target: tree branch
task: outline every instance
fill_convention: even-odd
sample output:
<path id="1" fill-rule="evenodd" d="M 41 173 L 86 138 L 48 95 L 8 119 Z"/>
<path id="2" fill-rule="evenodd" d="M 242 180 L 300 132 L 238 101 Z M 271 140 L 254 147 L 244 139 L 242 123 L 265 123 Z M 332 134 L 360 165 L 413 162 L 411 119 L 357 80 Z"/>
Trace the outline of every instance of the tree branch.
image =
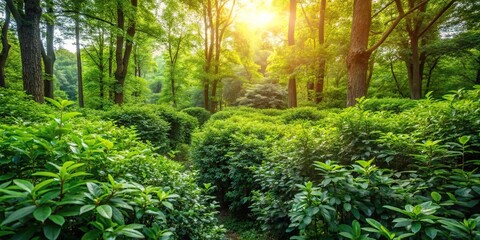
<path id="1" fill-rule="evenodd" d="M 437 13 L 437 14 L 429 23 L 425 29 L 419 34 L 419 38 L 420 37 L 426 33 L 440 17 L 458 0 L 451 0 L 441 11 Z"/>
<path id="2" fill-rule="evenodd" d="M 383 11 L 396 1 L 397 0 L 393 0 L 387 4 L 379 10 L 373 14 L 371 18 L 373 19 L 374 18 Z"/>
<path id="3" fill-rule="evenodd" d="M 383 35 L 381 39 L 375 44 L 367 50 L 365 51 L 370 53 L 376 50 L 388 37 L 393 31 L 395 28 L 400 22 L 403 19 L 407 16 L 412 13 L 420 7 L 428 2 L 430 0 L 424 0 L 416 6 L 407 12 L 403 14 L 400 14 L 397 18 L 392 24 L 389 29 L 386 30 Z"/>

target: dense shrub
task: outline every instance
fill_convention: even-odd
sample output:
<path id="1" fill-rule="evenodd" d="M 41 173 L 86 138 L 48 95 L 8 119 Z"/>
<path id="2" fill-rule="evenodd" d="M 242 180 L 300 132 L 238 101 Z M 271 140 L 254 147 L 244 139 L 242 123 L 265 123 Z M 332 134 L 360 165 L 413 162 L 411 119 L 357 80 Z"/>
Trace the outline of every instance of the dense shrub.
<path id="1" fill-rule="evenodd" d="M 168 131 L 168 137 L 170 145 L 170 149 L 175 150 L 182 144 L 190 144 L 192 136 L 193 131 L 198 127 L 198 120 L 194 117 L 182 112 L 179 112 L 174 109 L 170 107 L 160 106 L 151 106 L 154 111 L 154 113 L 161 117 L 164 120 L 169 123 L 170 127 Z"/>
<path id="2" fill-rule="evenodd" d="M 208 111 L 201 107 L 189 107 L 191 108 L 186 108 L 181 111 L 191 116 L 196 118 L 198 120 L 199 126 L 203 126 L 204 123 L 209 119 L 211 115 Z"/>
<path id="3" fill-rule="evenodd" d="M 202 131 L 195 135 L 193 146 L 193 154 L 194 164 L 199 171 L 199 179 L 200 183 L 212 183 L 215 187 L 214 191 L 223 207 L 228 207 L 234 211 L 246 213 L 246 209 L 251 199 L 251 191 L 259 188 L 259 184 L 254 182 L 252 167 L 260 165 L 265 158 L 265 153 L 271 145 L 274 140 L 279 137 L 280 129 L 277 129 L 276 124 L 255 122 L 251 118 L 233 117 L 227 120 L 223 120 L 215 121 L 205 126 Z"/>
<path id="4" fill-rule="evenodd" d="M 369 233 L 375 239 L 393 232 L 398 236 L 404 234 L 415 239 L 430 239 L 436 234 L 442 238 L 466 238 L 478 235 L 475 223 L 480 221 L 478 209 L 480 188 L 478 170 L 478 153 L 480 149 L 480 100 L 480 88 L 468 91 L 462 90 L 445 96 L 443 100 L 428 99 L 415 102 L 403 100 L 362 100 L 354 107 L 342 110 L 328 110 L 318 111 L 313 108 L 290 109 L 285 111 L 244 108 L 230 109 L 213 115 L 202 131 L 196 135 L 196 155 L 200 178 L 204 182 L 210 182 L 219 187 L 218 198 L 223 202 L 231 183 L 238 180 L 228 178 L 231 171 L 237 171 L 236 159 L 248 159 L 249 169 L 253 171 L 253 185 L 250 174 L 237 175 L 250 184 L 250 210 L 265 229 L 281 240 L 293 236 L 297 239 L 338 239 L 341 232 L 343 237 Z M 267 144 L 248 144 L 263 139 L 250 131 L 245 132 L 246 120 L 259 131 L 274 125 L 281 133 L 270 139 Z M 412 207 L 429 213 L 424 216 L 435 214 L 431 222 L 420 222 L 410 215 Z M 312 165 L 315 161 L 319 173 L 314 171 Z M 360 226 L 367 227 L 367 232 L 361 231 Z M 244 150 L 251 154 L 246 154 L 237 149 Z M 247 144 L 239 140 L 248 139 Z M 392 225 L 392 221 L 403 224 Z"/>
<path id="5" fill-rule="evenodd" d="M 413 101 L 409 99 L 389 98 L 370 98 L 372 99 L 367 99 L 363 104 L 364 110 L 375 111 L 391 111 L 389 112 L 399 113 L 404 111 L 415 107 L 418 105 L 419 101 Z"/>
<path id="6" fill-rule="evenodd" d="M 266 84 L 257 84 L 252 87 L 246 91 L 245 95 L 237 100 L 238 105 L 264 109 L 266 108 L 285 109 L 287 106 L 286 100 L 287 96 L 287 92 L 280 86 L 281 85 L 268 83 Z"/>
<path id="7" fill-rule="evenodd" d="M 5 88 L 0 88 L 0 123 L 11 124 L 23 122 L 28 123 L 35 122 L 39 122 L 49 120 L 47 115 L 51 113 L 51 109 L 46 105 L 40 105 L 34 104 L 34 101 L 32 97 L 27 95 L 23 92 L 12 90 Z"/>
<path id="8" fill-rule="evenodd" d="M 148 141 L 158 148 L 159 153 L 167 153 L 170 149 L 169 133 L 171 126 L 168 121 L 165 120 L 153 112 L 150 108 L 137 106 L 127 106 L 123 107 L 116 107 L 105 113 L 105 118 L 114 121 L 117 126 L 133 127 L 137 132 L 140 139 L 144 141 Z"/>
<path id="9" fill-rule="evenodd" d="M 305 107 L 301 108 L 294 108 L 286 110 L 283 114 L 283 118 L 286 123 L 290 123 L 298 121 L 299 122 L 303 122 L 310 121 L 315 122 L 320 120 L 324 118 L 328 115 L 328 112 L 324 111 L 319 111 L 315 108 L 311 107 Z"/>
<path id="10" fill-rule="evenodd" d="M 216 204 L 207 194 L 208 189 L 200 188 L 195 184 L 195 174 L 183 170 L 181 166 L 155 153 L 149 143 L 139 142 L 133 130 L 115 127 L 111 122 L 95 121 L 78 117 L 72 120 L 79 113 L 67 113 L 63 110 L 69 102 L 54 103 L 62 109 L 62 113 L 56 114 L 55 120 L 30 127 L 18 125 L 0 127 L 1 160 L 0 167 L 2 179 L 0 185 L 0 236 L 28 239 L 35 237 L 53 239 L 79 239 L 83 237 L 87 239 L 126 237 L 131 238 L 170 239 L 223 239 L 225 230 L 218 223 L 216 217 Z"/>

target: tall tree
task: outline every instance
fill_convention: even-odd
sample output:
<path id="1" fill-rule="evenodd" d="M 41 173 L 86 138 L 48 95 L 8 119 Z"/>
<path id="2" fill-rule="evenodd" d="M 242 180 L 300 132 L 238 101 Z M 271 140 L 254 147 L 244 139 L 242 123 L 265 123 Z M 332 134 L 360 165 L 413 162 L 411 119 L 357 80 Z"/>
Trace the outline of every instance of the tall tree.
<path id="1" fill-rule="evenodd" d="M 217 96 L 217 89 L 219 81 L 220 65 L 221 54 L 223 50 L 222 47 L 223 42 L 227 28 L 233 23 L 233 11 L 237 0 L 206 0 L 202 2 L 202 6 L 204 30 L 204 58 L 205 62 L 204 69 L 204 103 L 205 109 L 210 110 L 212 113 L 216 111 L 218 101 Z"/>
<path id="2" fill-rule="evenodd" d="M 324 86 L 326 66 L 326 58 L 324 53 L 325 45 L 325 20 L 326 4 L 326 0 L 321 0 L 320 6 L 319 17 L 318 31 L 319 49 L 320 47 L 319 62 L 317 80 L 315 86 L 315 102 L 318 103 L 322 101 L 323 97 L 322 97 Z"/>
<path id="3" fill-rule="evenodd" d="M 77 14 L 74 20 L 75 22 L 75 37 L 76 49 L 77 69 L 77 82 L 78 88 L 77 86 L 78 95 L 78 99 L 79 107 L 83 108 L 84 107 L 84 103 L 83 82 L 83 78 L 82 61 L 81 57 L 80 40 L 80 16 L 81 15 Z M 79 8 L 78 4 L 76 7 Z"/>
<path id="4" fill-rule="evenodd" d="M 373 46 L 369 47 L 369 37 L 372 20 L 372 0 L 354 0 L 352 29 L 350 39 L 350 44 L 347 62 L 348 74 L 347 106 L 352 106 L 356 103 L 356 99 L 367 95 L 368 83 L 367 78 L 367 74 L 369 67 L 369 61 L 373 51 L 375 51 L 388 37 L 399 23 L 404 18 L 428 2 L 428 0 L 425 0 L 412 8 L 407 12 L 400 12 L 396 18 L 383 33 L 382 36 Z M 397 7 L 402 5 L 401 0 L 395 0 Z"/>
<path id="5" fill-rule="evenodd" d="M 2 49 L 0 53 L 0 87 L 6 87 L 5 75 L 5 71 L 6 61 L 7 60 L 10 48 L 11 47 L 8 40 L 8 34 L 10 23 L 10 12 L 7 6 L 5 4 L 5 20 L 1 28 L 1 35 Z"/>
<path id="6" fill-rule="evenodd" d="M 55 29 L 54 5 L 53 0 L 47 0 L 46 3 L 47 13 L 46 11 L 47 16 L 45 17 L 46 21 L 46 51 L 42 45 L 41 51 L 44 67 L 45 76 L 44 83 L 44 92 L 45 96 L 50 98 L 54 98 L 54 77 L 53 79 L 54 69 L 55 58 L 54 47 L 54 27 Z"/>
<path id="7" fill-rule="evenodd" d="M 288 45 L 294 52 L 295 40 L 295 27 L 296 21 L 297 1 L 295 0 L 290 0 L 290 6 L 289 4 L 290 9 L 289 14 L 288 37 Z M 290 66 L 290 72 L 291 74 L 289 78 L 288 87 L 288 107 L 292 108 L 297 107 L 297 98 L 296 79 L 293 72 L 294 72 L 294 66 Z"/>
<path id="8" fill-rule="evenodd" d="M 457 0 L 450 0 L 434 14 L 432 18 L 428 21 L 427 16 L 427 2 L 418 8 L 418 14 L 412 14 L 406 18 L 406 29 L 408 36 L 409 53 L 405 60 L 408 72 L 410 95 L 410 99 L 420 99 L 422 95 L 422 90 L 423 70 L 427 57 L 426 52 L 421 50 L 421 46 L 426 44 L 425 34 L 432 28 L 442 15 L 444 15 L 447 11 Z M 408 6 L 410 9 L 414 8 L 420 2 L 417 0 L 408 0 Z M 402 4 L 397 4 L 397 7 L 400 14 L 404 12 Z"/>
<path id="9" fill-rule="evenodd" d="M 27 94 L 31 94 L 34 98 L 35 101 L 43 103 L 44 101 L 44 83 L 42 78 L 41 53 L 40 20 L 42 13 L 42 9 L 40 5 L 40 0 L 30 0 L 20 1 L 15 4 L 13 0 L 5 0 L 14 18 L 17 25 L 17 30 L 20 46 L 22 66 L 23 87 Z"/>
<path id="10" fill-rule="evenodd" d="M 115 104 L 122 105 L 124 101 L 124 85 L 128 70 L 128 66 L 133 47 L 133 39 L 135 35 L 136 31 L 136 15 L 138 4 L 138 0 L 131 0 L 127 10 L 124 6 L 128 4 L 122 4 L 122 1 L 117 1 L 117 25 L 118 31 L 116 39 L 116 50 L 115 54 L 116 58 L 116 65 L 115 78 L 116 82 L 115 91 Z M 126 19 L 128 19 L 126 24 Z"/>

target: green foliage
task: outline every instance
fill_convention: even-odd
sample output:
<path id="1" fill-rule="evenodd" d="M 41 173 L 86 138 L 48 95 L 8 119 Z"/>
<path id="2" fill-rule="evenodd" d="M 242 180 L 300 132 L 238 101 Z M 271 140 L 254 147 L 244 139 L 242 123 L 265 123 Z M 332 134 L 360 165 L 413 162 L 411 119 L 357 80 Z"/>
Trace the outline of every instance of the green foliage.
<path id="1" fill-rule="evenodd" d="M 252 167 L 260 165 L 265 157 L 265 151 L 270 147 L 272 142 L 277 138 L 280 131 L 274 124 L 263 124 L 251 121 L 251 118 L 233 117 L 229 119 L 216 121 L 204 126 L 203 130 L 195 135 L 192 153 L 195 167 L 199 170 L 199 179 L 200 183 L 212 183 L 215 187 L 214 191 L 218 199 L 223 207 L 228 207 L 232 210 L 244 213 L 251 200 L 251 191 L 255 190 L 259 188 L 259 184 L 254 181 Z"/>
<path id="2" fill-rule="evenodd" d="M 105 113 L 105 118 L 114 121 L 117 126 L 134 127 L 138 134 L 138 137 L 144 141 L 148 141 L 158 148 L 159 153 L 167 153 L 170 149 L 168 135 L 168 131 L 170 131 L 171 127 L 168 122 L 156 114 L 150 109 L 146 107 L 132 106 L 126 107 L 116 107 Z"/>
<path id="3" fill-rule="evenodd" d="M 228 192 L 236 179 L 229 179 L 230 176 L 241 177 L 243 181 L 234 185 L 236 190 L 251 182 L 248 205 L 252 213 L 261 224 L 262 229 L 281 239 L 297 234 L 298 239 L 316 238 L 316 234 L 325 238 L 337 238 L 340 231 L 354 239 L 377 239 L 381 235 L 390 239 L 400 239 L 412 235 L 421 238 L 438 230 L 437 236 L 449 234 L 435 218 L 434 224 L 421 220 L 411 220 L 412 227 L 395 228 L 391 222 L 400 217 L 385 205 L 404 210 L 406 205 L 417 206 L 427 209 L 428 201 L 434 201 L 431 206 L 441 206 L 434 215 L 458 222 L 480 213 L 475 208 L 478 204 L 478 173 L 475 169 L 478 165 L 479 136 L 478 127 L 479 89 L 467 91 L 463 90 L 447 95 L 443 101 L 428 99 L 418 102 L 389 100 L 379 101 L 361 100 L 357 106 L 342 110 L 328 110 L 319 111 L 313 108 L 306 108 L 283 110 L 255 110 L 251 108 L 229 108 L 213 115 L 209 121 L 195 137 L 194 157 L 201 181 L 211 183 L 217 187 L 217 199 L 230 207 L 232 203 L 225 200 L 229 196 L 238 196 Z M 336 210 L 329 222 L 317 212 L 306 210 L 310 206 L 306 200 L 310 193 L 306 189 L 300 190 L 304 194 L 296 197 L 298 184 L 306 188 L 303 183 L 309 181 L 313 183 L 309 191 L 322 193 L 322 203 Z M 254 139 L 263 140 L 265 144 L 250 145 L 252 133 L 270 131 L 272 124 L 281 133 L 266 141 L 262 135 Z M 236 162 L 239 158 L 249 163 L 250 174 L 233 175 L 232 171 L 238 172 Z M 358 225 L 338 228 L 342 224 L 355 222 L 362 226 L 371 225 L 370 232 L 359 231 Z M 249 139 L 248 143 L 236 142 L 231 139 Z M 384 228 L 372 221 L 368 222 L 367 218 L 376 219 Z M 284 233 L 290 224 L 292 232 Z M 247 130 L 247 126 L 255 126 L 255 130 Z M 313 162 L 320 174 L 312 169 Z M 441 201 L 442 196 L 448 196 L 447 201 Z M 418 230 L 418 221 L 423 225 Z M 314 218 L 318 226 L 312 225 Z"/>
<path id="4" fill-rule="evenodd" d="M 283 109 L 287 107 L 286 100 L 286 91 L 280 86 L 276 84 L 266 83 L 268 84 L 259 84 L 255 85 L 250 89 L 246 91 L 245 95 L 237 100 L 238 105 L 244 106 L 248 106 L 256 108 L 263 108 L 261 109 L 270 108 Z"/>
<path id="5" fill-rule="evenodd" d="M 116 128 L 112 123 L 74 117 L 79 114 L 64 111 L 73 102 L 49 100 L 59 110 L 50 122 L 37 124 L 33 127 L 19 126 L 1 126 L 2 161 L 0 167 L 2 174 L 0 196 L 0 235 L 17 238 L 78 239 L 118 238 L 187 239 L 222 239 L 225 232 L 224 228 L 217 224 L 216 213 L 217 204 L 208 195 L 208 190 L 198 187 L 195 183 L 195 175 L 182 169 L 179 165 L 154 153 L 151 144 L 139 142 L 132 129 Z"/>
<path id="6" fill-rule="evenodd" d="M 51 113 L 51 109 L 47 106 L 43 105 L 36 105 L 31 97 L 26 95 L 24 92 L 18 91 L 13 90 L 5 88 L 0 88 L 0 123 L 7 124 L 22 123 L 22 122 L 26 124 L 34 122 L 39 122 L 44 121 L 48 119 L 47 114 Z"/>
<path id="7" fill-rule="evenodd" d="M 206 121 L 208 121 L 211 115 L 210 112 L 201 107 L 189 107 L 191 108 L 186 108 L 181 111 L 191 116 L 196 118 L 198 120 L 199 126 L 203 126 Z"/>
<path id="8" fill-rule="evenodd" d="M 364 110 L 373 111 L 387 111 L 395 113 L 399 113 L 404 111 L 415 107 L 418 105 L 418 101 L 411 101 L 410 99 L 392 98 L 372 98 L 364 102 L 363 107 Z"/>

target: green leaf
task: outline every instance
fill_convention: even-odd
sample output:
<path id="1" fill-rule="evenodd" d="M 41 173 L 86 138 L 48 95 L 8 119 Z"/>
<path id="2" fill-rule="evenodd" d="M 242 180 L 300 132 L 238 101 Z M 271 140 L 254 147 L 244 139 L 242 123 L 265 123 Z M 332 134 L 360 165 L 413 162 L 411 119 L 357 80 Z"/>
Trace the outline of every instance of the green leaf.
<path id="1" fill-rule="evenodd" d="M 344 203 L 343 206 L 344 210 L 348 212 L 350 211 L 352 207 L 350 203 Z"/>
<path id="2" fill-rule="evenodd" d="M 43 181 L 33 187 L 32 192 L 37 192 L 37 191 L 42 189 L 50 184 L 56 180 L 52 179 L 50 179 Z"/>
<path id="3" fill-rule="evenodd" d="M 12 181 L 16 184 L 14 185 L 16 185 L 22 189 L 28 192 L 28 193 L 32 193 L 31 192 L 33 188 L 33 184 L 28 181 L 20 179 L 16 179 Z"/>
<path id="4" fill-rule="evenodd" d="M 95 230 L 92 230 L 88 232 L 82 236 L 81 240 L 86 240 L 99 239 L 101 237 L 102 233 L 103 232 L 97 229 L 93 229 Z"/>
<path id="5" fill-rule="evenodd" d="M 32 206 L 28 206 L 17 210 L 8 216 L 1 224 L 1 225 L 5 225 L 12 222 L 16 221 L 32 213 L 33 213 L 37 206 L 33 205 Z"/>
<path id="6" fill-rule="evenodd" d="M 33 213 L 34 218 L 43 223 L 51 214 L 52 213 L 52 209 L 50 207 L 46 206 L 42 206 L 42 207 L 37 208 Z"/>
<path id="7" fill-rule="evenodd" d="M 135 238 L 144 238 L 144 235 L 138 231 L 130 228 L 126 228 L 122 230 L 119 233 L 124 235 L 128 237 Z"/>
<path id="8" fill-rule="evenodd" d="M 163 205 L 168 208 L 168 209 L 173 210 L 173 205 L 169 202 L 165 201 L 161 203 L 163 204 L 161 205 Z"/>
<path id="9" fill-rule="evenodd" d="M 425 229 L 426 234 L 430 239 L 434 239 L 436 236 L 438 232 L 438 230 L 432 227 L 429 227 Z"/>
<path id="10" fill-rule="evenodd" d="M 471 137 L 467 135 L 468 136 L 462 136 L 458 138 L 459 142 L 463 145 L 466 145 L 470 139 Z"/>
<path id="11" fill-rule="evenodd" d="M 62 117 L 62 122 L 68 121 L 70 119 L 76 116 L 81 115 L 83 114 L 79 112 L 67 112 L 69 113 L 64 113 Z"/>
<path id="12" fill-rule="evenodd" d="M 80 215 L 84 213 L 88 212 L 94 209 L 95 209 L 96 206 L 94 205 L 85 205 L 81 207 L 80 210 Z"/>
<path id="13" fill-rule="evenodd" d="M 413 233 L 417 233 L 419 230 L 420 232 L 420 230 L 422 226 L 419 222 L 414 222 L 412 225 L 411 230 Z"/>
<path id="14" fill-rule="evenodd" d="M 62 226 L 65 222 L 65 220 L 63 216 L 57 215 L 50 215 L 49 218 L 51 221 L 60 226 Z"/>
<path id="15" fill-rule="evenodd" d="M 50 240 L 53 240 L 57 239 L 60 234 L 61 230 L 61 227 L 57 225 L 52 224 L 48 224 L 43 227 L 43 231 L 46 238 Z"/>
<path id="16" fill-rule="evenodd" d="M 101 216 L 105 218 L 110 219 L 112 218 L 112 210 L 111 206 L 107 205 L 100 205 L 102 206 L 98 206 L 96 210 Z"/>
<path id="17" fill-rule="evenodd" d="M 59 180 L 60 176 L 59 175 L 51 172 L 38 172 L 31 174 L 34 176 L 40 176 L 49 177 L 58 178 Z"/>
<path id="18" fill-rule="evenodd" d="M 431 195 L 432 199 L 436 202 L 438 202 L 436 203 L 440 202 L 441 198 L 441 195 L 437 192 L 432 192 Z"/>

